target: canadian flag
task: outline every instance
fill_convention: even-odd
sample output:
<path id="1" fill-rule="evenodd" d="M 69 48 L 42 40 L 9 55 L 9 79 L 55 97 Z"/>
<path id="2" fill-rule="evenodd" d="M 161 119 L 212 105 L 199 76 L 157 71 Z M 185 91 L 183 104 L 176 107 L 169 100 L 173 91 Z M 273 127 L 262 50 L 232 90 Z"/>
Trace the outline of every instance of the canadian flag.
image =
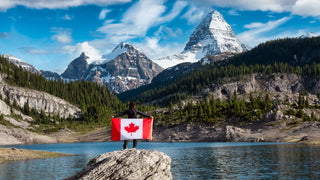
<path id="1" fill-rule="evenodd" d="M 151 119 L 128 119 L 112 118 L 112 133 L 111 140 L 114 141 L 124 140 L 139 139 L 152 139 L 152 128 L 153 120 Z"/>

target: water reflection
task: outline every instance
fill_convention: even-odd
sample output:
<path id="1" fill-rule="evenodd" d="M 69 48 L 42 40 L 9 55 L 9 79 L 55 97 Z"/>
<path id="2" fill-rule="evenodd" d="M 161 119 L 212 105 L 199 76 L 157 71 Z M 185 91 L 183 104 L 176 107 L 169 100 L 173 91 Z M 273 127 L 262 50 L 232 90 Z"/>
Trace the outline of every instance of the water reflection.
<path id="1" fill-rule="evenodd" d="M 254 143 L 139 143 L 137 148 L 162 151 L 172 158 L 172 164 L 171 171 L 174 179 L 274 179 L 320 179 L 320 148 L 294 144 L 276 144 Z M 85 167 L 88 161 L 98 154 L 122 149 L 122 142 L 115 143 L 88 143 L 66 144 L 16 146 L 17 148 L 34 149 L 79 154 L 76 156 L 36 160 L 20 161 L 4 164 L 0 164 L 0 179 L 62 179 L 70 176 Z"/>
<path id="2" fill-rule="evenodd" d="M 311 147 L 300 145 L 273 145 L 271 146 L 247 146 L 225 147 L 197 148 L 191 148 L 182 150 L 178 152 L 172 152 L 173 163 L 172 161 L 173 176 L 177 179 L 320 179 L 320 167 L 319 160 L 320 156 L 319 148 Z"/>

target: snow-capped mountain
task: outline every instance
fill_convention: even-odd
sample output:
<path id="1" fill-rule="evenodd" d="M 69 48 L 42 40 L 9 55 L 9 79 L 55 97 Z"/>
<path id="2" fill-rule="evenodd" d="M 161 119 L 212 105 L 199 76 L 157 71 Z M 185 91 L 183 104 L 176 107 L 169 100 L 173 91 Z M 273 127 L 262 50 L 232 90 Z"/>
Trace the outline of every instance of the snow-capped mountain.
<path id="1" fill-rule="evenodd" d="M 85 80 L 97 82 L 99 84 L 103 85 L 107 84 L 113 91 L 117 93 L 136 88 L 142 85 L 149 84 L 155 76 L 164 69 L 149 59 L 144 53 L 134 46 L 125 43 L 121 43 L 115 47 L 112 52 L 106 55 L 103 55 L 103 61 L 96 61 L 89 64 L 87 60 L 89 58 L 84 52 L 77 58 L 72 61 L 69 65 L 65 72 L 61 75 L 63 79 L 78 80 L 85 79 Z"/>
<path id="2" fill-rule="evenodd" d="M 40 71 L 32 65 L 18 58 L 8 54 L 4 54 L 5 59 L 6 58 L 12 63 L 23 68 L 28 71 L 32 72 L 33 73 L 39 73 L 40 75 Z"/>
<path id="3" fill-rule="evenodd" d="M 185 62 L 196 62 L 205 56 L 217 54 L 225 52 L 238 53 L 251 49 L 238 40 L 234 34 L 231 26 L 227 23 L 223 17 L 218 11 L 214 10 L 209 13 L 201 22 L 196 28 L 190 37 L 184 49 L 180 54 L 165 57 L 157 60 L 157 63 L 166 68 Z"/>
<path id="4" fill-rule="evenodd" d="M 298 38 L 311 38 L 316 37 L 318 36 L 312 33 L 313 32 L 309 32 L 307 33 L 302 35 Z"/>

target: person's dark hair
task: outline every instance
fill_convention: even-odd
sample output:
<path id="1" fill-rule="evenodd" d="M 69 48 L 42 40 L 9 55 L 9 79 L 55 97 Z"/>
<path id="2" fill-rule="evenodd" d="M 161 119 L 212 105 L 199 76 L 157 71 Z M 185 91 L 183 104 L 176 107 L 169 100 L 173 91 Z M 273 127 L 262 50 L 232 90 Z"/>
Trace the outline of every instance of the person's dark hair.
<path id="1" fill-rule="evenodd" d="M 136 103 L 134 102 L 130 102 L 129 107 L 130 110 L 135 109 L 136 109 Z"/>

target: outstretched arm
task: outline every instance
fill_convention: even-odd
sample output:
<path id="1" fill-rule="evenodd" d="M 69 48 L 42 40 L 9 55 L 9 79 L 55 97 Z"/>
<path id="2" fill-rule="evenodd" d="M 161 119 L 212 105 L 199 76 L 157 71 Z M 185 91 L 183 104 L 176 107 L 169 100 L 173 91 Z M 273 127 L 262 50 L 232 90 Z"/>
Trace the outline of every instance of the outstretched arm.
<path id="1" fill-rule="evenodd" d="M 126 111 L 123 112 L 117 115 L 113 116 L 113 118 L 115 118 L 123 116 L 126 114 L 128 114 L 128 112 Z"/>
<path id="2" fill-rule="evenodd" d="M 153 117 L 146 114 L 138 110 L 136 110 L 137 113 L 142 116 L 150 118 L 154 118 Z"/>

